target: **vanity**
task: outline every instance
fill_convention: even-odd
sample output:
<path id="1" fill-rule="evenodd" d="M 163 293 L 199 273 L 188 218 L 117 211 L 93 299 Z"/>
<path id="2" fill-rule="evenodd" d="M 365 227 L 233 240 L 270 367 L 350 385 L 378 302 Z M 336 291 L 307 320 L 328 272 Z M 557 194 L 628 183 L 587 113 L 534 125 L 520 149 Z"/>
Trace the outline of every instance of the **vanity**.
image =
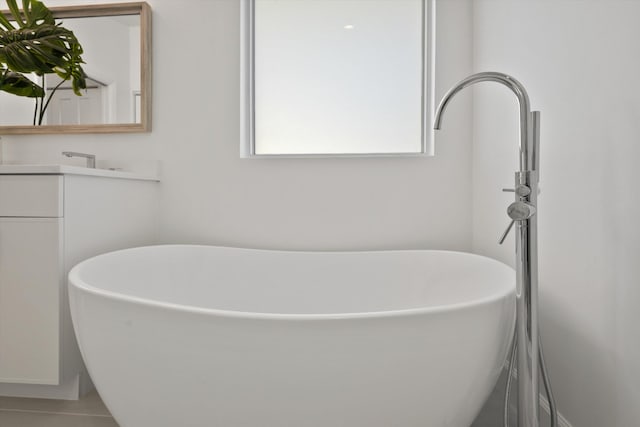
<path id="1" fill-rule="evenodd" d="M 62 165 L 0 165 L 0 396 L 15 396 L 60 399 L 76 399 L 91 389 L 92 385 L 79 352 L 69 313 L 66 276 L 71 267 L 83 260 L 98 254 L 119 249 L 156 243 L 158 230 L 158 178 L 133 173 Z"/>

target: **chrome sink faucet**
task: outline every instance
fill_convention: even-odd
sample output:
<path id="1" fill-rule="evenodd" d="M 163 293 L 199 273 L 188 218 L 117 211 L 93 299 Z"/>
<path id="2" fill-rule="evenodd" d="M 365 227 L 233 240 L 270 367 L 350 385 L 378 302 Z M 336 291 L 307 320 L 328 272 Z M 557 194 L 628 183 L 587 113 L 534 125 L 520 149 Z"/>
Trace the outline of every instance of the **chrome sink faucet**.
<path id="1" fill-rule="evenodd" d="M 504 240 L 514 224 L 516 225 L 516 330 L 512 353 L 517 355 L 518 391 L 518 427 L 539 427 L 539 394 L 538 379 L 541 371 L 544 380 L 552 411 L 552 426 L 556 425 L 555 406 L 549 385 L 539 340 L 538 321 L 538 270 L 537 239 L 537 213 L 539 146 L 539 123 L 540 113 L 536 111 L 531 112 L 528 94 L 522 84 L 509 75 L 496 72 L 481 72 L 463 79 L 446 93 L 436 111 L 434 122 L 434 130 L 440 129 L 443 114 L 452 97 L 465 88 L 475 83 L 488 81 L 503 84 L 513 91 L 519 101 L 520 123 L 519 154 L 519 171 L 515 173 L 515 186 L 513 190 L 516 199 L 507 210 L 511 223 L 501 238 L 500 243 Z"/>
<path id="2" fill-rule="evenodd" d="M 86 167 L 89 168 L 95 168 L 96 166 L 95 164 L 96 156 L 91 154 L 76 152 L 66 151 L 61 154 L 69 158 L 74 157 L 81 157 L 86 158 Z"/>

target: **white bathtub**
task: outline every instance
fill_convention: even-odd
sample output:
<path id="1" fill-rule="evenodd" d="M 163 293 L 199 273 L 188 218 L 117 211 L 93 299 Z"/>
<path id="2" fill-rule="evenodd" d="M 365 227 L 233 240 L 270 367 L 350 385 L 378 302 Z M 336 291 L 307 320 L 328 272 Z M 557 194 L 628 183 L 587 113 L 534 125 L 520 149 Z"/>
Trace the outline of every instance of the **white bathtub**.
<path id="1" fill-rule="evenodd" d="M 502 368 L 514 326 L 515 302 L 515 275 L 512 269 L 492 259 L 464 253 L 418 250 L 369 252 L 291 252 L 200 246 L 171 246 L 137 248 L 110 253 L 81 262 L 69 274 L 72 317 L 81 351 L 97 389 L 121 427 L 468 427 L 492 389 Z"/>

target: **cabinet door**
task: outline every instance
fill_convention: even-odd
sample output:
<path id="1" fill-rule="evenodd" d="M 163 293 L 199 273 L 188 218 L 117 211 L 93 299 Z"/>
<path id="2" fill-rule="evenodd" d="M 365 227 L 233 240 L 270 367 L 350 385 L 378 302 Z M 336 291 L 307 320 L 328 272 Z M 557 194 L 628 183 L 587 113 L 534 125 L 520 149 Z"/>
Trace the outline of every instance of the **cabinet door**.
<path id="1" fill-rule="evenodd" d="M 0 382 L 11 383 L 42 384 L 59 384 L 60 285 L 62 281 L 62 218 L 0 218 Z"/>

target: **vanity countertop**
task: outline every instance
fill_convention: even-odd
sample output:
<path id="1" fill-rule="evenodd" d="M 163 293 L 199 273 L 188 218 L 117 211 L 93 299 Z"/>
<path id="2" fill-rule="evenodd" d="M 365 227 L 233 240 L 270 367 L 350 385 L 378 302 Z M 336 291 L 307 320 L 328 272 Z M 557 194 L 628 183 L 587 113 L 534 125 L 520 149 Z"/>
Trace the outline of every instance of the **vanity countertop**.
<path id="1" fill-rule="evenodd" d="M 0 164 L 0 175 L 62 175 L 66 174 L 95 176 L 111 178 L 133 179 L 138 180 L 159 181 L 159 177 L 155 176 L 126 171 L 83 167 L 57 164 Z"/>

